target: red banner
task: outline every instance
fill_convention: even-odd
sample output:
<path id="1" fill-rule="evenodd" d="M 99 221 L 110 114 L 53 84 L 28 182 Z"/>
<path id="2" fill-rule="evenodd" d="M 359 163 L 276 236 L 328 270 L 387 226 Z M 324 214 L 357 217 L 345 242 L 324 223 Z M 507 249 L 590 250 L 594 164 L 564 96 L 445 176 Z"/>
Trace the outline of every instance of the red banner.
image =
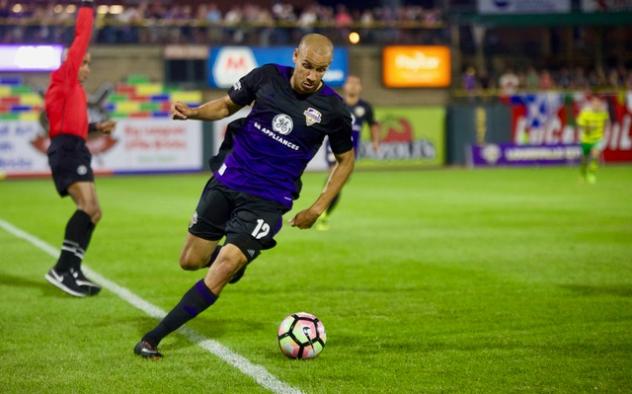
<path id="1" fill-rule="evenodd" d="M 574 144 L 579 143 L 579 134 L 577 130 L 575 121 L 580 109 L 587 104 L 587 97 L 582 94 L 563 94 L 555 92 L 520 95 L 509 97 L 509 103 L 512 107 L 512 127 L 513 143 L 518 144 L 541 145 Z M 605 130 L 603 158 L 608 162 L 632 162 L 632 91 L 614 95 L 602 96 L 608 105 L 610 121 Z"/>

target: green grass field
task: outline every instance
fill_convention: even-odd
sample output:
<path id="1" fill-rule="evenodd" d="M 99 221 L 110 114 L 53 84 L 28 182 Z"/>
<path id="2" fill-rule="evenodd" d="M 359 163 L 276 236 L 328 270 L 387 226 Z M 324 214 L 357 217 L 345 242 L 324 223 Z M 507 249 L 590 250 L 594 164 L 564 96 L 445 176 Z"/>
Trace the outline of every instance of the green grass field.
<path id="1" fill-rule="evenodd" d="M 359 172 L 354 175 L 333 218 L 331 231 L 299 230 L 285 226 L 277 238 L 279 246 L 263 254 L 249 269 L 241 282 L 226 289 L 218 303 L 187 325 L 203 335 L 218 341 L 297 389 L 310 393 L 411 392 L 631 392 L 632 383 L 632 167 L 601 168 L 597 186 L 579 183 L 576 168 L 474 170 L 434 170 L 414 172 Z M 60 292 L 42 278 L 55 259 L 0 228 L 0 392 L 208 392 L 212 393 L 265 392 L 255 381 L 176 333 L 161 343 L 165 358 L 158 363 L 133 356 L 132 345 L 157 322 L 106 290 L 92 299 L 75 299 Z M 86 257 L 86 265 L 163 309 L 170 309 L 204 272 L 181 272 L 176 260 L 206 175 L 98 178 L 97 185 L 104 214 Z M 66 221 L 74 208 L 70 200 L 59 201 L 49 180 L 0 181 L 0 218 L 55 246 L 60 246 Z M 308 310 L 323 319 L 329 342 L 319 358 L 309 361 L 290 361 L 280 354 L 276 342 L 276 326 L 288 313 Z M 294 208 L 303 208 L 317 196 L 325 174 L 306 174 L 303 195 Z"/>

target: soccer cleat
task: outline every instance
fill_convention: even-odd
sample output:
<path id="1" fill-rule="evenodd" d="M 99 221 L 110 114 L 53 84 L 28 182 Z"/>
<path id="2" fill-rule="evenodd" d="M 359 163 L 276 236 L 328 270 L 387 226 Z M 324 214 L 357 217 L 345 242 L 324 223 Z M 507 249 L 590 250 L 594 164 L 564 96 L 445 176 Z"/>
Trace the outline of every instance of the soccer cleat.
<path id="1" fill-rule="evenodd" d="M 91 296 L 92 295 L 96 295 L 102 288 L 97 284 L 86 277 L 80 268 L 76 269 L 71 267 L 70 272 L 74 277 L 77 284 L 81 286 L 90 287 L 92 292 Z"/>
<path id="2" fill-rule="evenodd" d="M 91 288 L 86 286 L 82 286 L 77 283 L 75 278 L 71 272 L 65 272 L 59 273 L 52 267 L 45 276 L 46 280 L 63 291 L 71 295 L 78 297 L 85 297 L 90 295 L 97 294 L 92 292 Z"/>
<path id="3" fill-rule="evenodd" d="M 137 355 L 147 359 L 158 360 L 163 357 L 161 353 L 157 350 L 157 348 L 148 342 L 143 340 L 142 340 L 136 344 L 134 348 L 134 353 Z"/>

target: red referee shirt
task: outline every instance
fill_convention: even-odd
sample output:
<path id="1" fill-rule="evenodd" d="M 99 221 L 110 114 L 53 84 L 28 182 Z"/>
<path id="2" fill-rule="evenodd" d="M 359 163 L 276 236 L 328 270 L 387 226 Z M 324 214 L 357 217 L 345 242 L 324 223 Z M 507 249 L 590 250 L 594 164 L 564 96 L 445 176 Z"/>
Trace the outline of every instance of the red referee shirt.
<path id="1" fill-rule="evenodd" d="M 78 78 L 79 69 L 86 53 L 91 39 L 94 19 L 92 6 L 83 6 L 79 8 L 76 22 L 74 39 L 68 51 L 67 58 L 57 70 L 51 73 L 49 86 L 45 96 L 45 108 L 49 123 L 49 135 L 51 139 L 59 134 L 70 134 L 79 136 L 85 140 L 87 138 L 88 128 L 87 101 L 85 92 Z"/>

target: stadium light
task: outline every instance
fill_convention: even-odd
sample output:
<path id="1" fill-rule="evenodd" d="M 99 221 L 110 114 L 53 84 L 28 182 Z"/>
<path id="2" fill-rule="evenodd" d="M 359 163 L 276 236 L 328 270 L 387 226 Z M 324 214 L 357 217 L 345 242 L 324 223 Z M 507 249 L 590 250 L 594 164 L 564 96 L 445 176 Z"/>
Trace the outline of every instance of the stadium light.
<path id="1" fill-rule="evenodd" d="M 358 44 L 360 41 L 360 37 L 359 33 L 355 32 L 351 32 L 348 37 L 350 43 L 354 45 Z"/>

